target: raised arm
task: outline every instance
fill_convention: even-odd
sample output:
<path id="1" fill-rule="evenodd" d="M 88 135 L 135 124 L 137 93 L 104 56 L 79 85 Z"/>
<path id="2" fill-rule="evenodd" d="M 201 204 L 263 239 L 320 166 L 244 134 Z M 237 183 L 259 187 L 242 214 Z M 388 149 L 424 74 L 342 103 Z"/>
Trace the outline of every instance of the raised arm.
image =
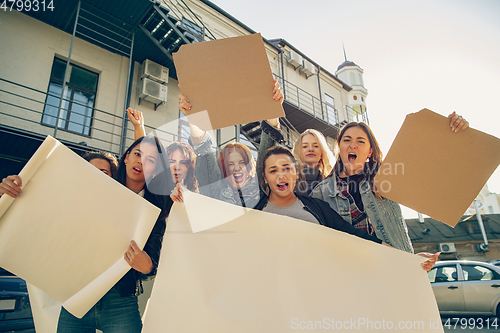
<path id="1" fill-rule="evenodd" d="M 201 194 L 214 198 L 218 198 L 220 190 L 220 181 L 222 178 L 221 172 L 217 164 L 216 152 L 213 146 L 212 138 L 209 133 L 202 130 L 197 126 L 189 123 L 190 129 L 190 136 L 189 143 L 192 147 L 197 157 L 196 156 L 195 174 L 198 181 L 199 190 Z M 188 98 L 183 95 L 178 95 L 179 103 L 179 108 L 184 115 L 192 108 Z"/>
<path id="2" fill-rule="evenodd" d="M 136 140 L 142 137 L 146 136 L 146 134 L 144 126 L 144 121 L 143 116 L 141 111 L 135 110 L 130 107 L 126 110 L 128 115 L 129 120 L 132 124 L 134 127 L 134 140 Z"/>
<path id="3" fill-rule="evenodd" d="M 202 130 L 197 126 L 193 124 L 189 123 L 190 129 L 190 133 L 191 141 L 194 146 L 198 146 L 202 141 L 205 135 L 205 131 Z M 178 94 L 179 104 L 179 108 L 183 114 L 187 116 L 187 111 L 191 110 L 192 106 L 189 101 L 189 99 L 185 96 L 181 94 L 179 96 Z"/>

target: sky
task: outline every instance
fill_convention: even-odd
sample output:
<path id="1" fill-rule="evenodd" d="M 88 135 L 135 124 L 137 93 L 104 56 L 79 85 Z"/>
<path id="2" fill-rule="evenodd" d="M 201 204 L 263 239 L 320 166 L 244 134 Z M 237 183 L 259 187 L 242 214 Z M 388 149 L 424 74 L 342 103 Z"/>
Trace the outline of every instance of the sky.
<path id="1" fill-rule="evenodd" d="M 407 114 L 426 108 L 446 116 L 455 111 L 469 121 L 471 127 L 500 138 L 500 109 L 497 103 L 500 91 L 500 0 L 421 0 L 417 1 L 395 0 L 358 0 L 354 1 L 322 0 L 277 0 L 271 1 L 211 0 L 217 5 L 242 22 L 268 39 L 283 38 L 324 68 L 333 73 L 344 60 L 342 42 L 346 51 L 347 59 L 354 62 L 364 70 L 364 84 L 368 91 L 367 106 L 370 125 L 384 153 L 388 151 Z M 500 167 L 490 178 L 487 184 L 491 192 L 500 193 Z M 416 218 L 416 213 L 403 207 L 404 218 Z M 491 154 L 500 154 L 497 150 Z"/>

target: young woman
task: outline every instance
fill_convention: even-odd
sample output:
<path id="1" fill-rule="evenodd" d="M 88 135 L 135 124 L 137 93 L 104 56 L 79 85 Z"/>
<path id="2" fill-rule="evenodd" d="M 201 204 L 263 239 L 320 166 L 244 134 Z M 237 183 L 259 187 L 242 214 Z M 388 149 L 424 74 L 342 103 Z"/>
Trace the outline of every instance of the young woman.
<path id="1" fill-rule="evenodd" d="M 113 154 L 107 152 L 97 151 L 93 151 L 91 152 L 86 152 L 82 157 L 91 164 L 110 177 L 114 177 L 115 174 L 118 167 L 118 162 L 116 158 Z"/>
<path id="2" fill-rule="evenodd" d="M 325 201 L 348 222 L 358 229 L 375 235 L 386 243 L 398 249 L 413 253 L 413 249 L 401 211 L 399 204 L 380 196 L 374 183 L 374 178 L 382 162 L 382 154 L 377 141 L 369 126 L 364 123 L 351 122 L 343 127 L 336 141 L 337 160 L 330 177 L 322 182 L 312 191 L 311 196 Z M 451 130 L 455 132 L 468 127 L 468 123 L 454 112 L 449 116 Z M 439 254 L 418 253 L 422 256 L 429 259 L 423 264 L 424 269 L 429 270 L 435 262 Z"/>
<path id="3" fill-rule="evenodd" d="M 169 212 L 173 201 L 169 196 L 155 195 L 149 189 L 149 185 L 155 183 L 161 176 L 161 171 L 165 170 L 166 162 L 162 161 L 165 150 L 158 138 L 148 137 L 142 137 L 134 142 L 121 158 L 114 178 L 129 189 L 137 193 L 162 210 L 142 251 L 132 239 L 128 249 L 123 256 L 132 269 L 127 272 L 122 279 L 115 284 L 81 319 L 75 317 L 63 308 L 60 314 L 57 333 L 73 332 L 89 332 L 98 329 L 105 333 L 125 332 L 138 333 L 142 330 L 142 324 L 138 308 L 137 297 L 142 291 L 142 280 L 153 277 L 156 273 L 161 247 L 162 238 L 165 230 L 165 219 Z M 16 197 L 22 193 L 22 181 L 18 175 L 6 177 L 0 186 L 0 192 Z M 109 166 L 103 161 L 107 161 L 106 154 L 96 153 L 90 153 L 84 157 L 91 163 L 105 173 L 111 176 L 115 159 L 110 158 Z M 163 185 L 169 182 L 160 181 Z"/>
<path id="4" fill-rule="evenodd" d="M 133 240 L 123 257 L 131 268 L 94 306 L 91 310 L 80 319 L 75 317 L 63 308 L 60 314 L 57 333 L 72 332 L 89 332 L 98 329 L 105 333 L 125 332 L 136 333 L 141 332 L 142 324 L 138 308 L 137 296 L 142 293 L 142 285 L 141 281 L 153 277 L 156 273 L 161 247 L 162 238 L 165 230 L 165 219 L 168 214 L 173 201 L 167 196 L 154 195 L 149 189 L 149 183 L 154 182 L 154 178 L 161 173 L 165 150 L 157 138 L 149 137 L 144 137 L 135 141 L 128 149 L 120 160 L 115 179 L 122 184 L 158 207 L 162 210 L 142 251 Z"/>
<path id="5" fill-rule="evenodd" d="M 300 176 L 297 167 L 297 163 L 295 158 L 291 151 L 287 148 L 282 146 L 275 146 L 267 150 L 262 159 L 262 176 L 260 184 L 264 192 L 269 194 L 261 198 L 255 209 L 277 214 L 291 217 L 318 224 L 354 235 L 380 244 L 382 241 L 375 236 L 355 228 L 345 221 L 334 211 L 329 206 L 326 202 L 311 197 L 298 194 L 294 192 L 295 186 Z"/>
<path id="6" fill-rule="evenodd" d="M 309 195 L 314 187 L 326 178 L 330 174 L 333 167 L 334 160 L 334 156 L 327 143 L 323 134 L 316 130 L 312 129 L 308 129 L 303 132 L 295 143 L 293 152 L 300 162 L 299 171 L 303 179 L 297 185 L 295 191 L 300 194 L 305 195 Z"/>
<path id="7" fill-rule="evenodd" d="M 199 193 L 199 186 L 195 175 L 196 155 L 192 148 L 184 142 L 179 140 L 174 142 L 167 147 L 166 151 L 168 159 L 170 170 L 174 183 L 184 185 L 191 191 Z M 128 117 L 134 128 L 134 135 L 136 140 L 145 136 L 144 120 L 142 112 L 129 107 L 127 110 Z M 167 194 L 165 190 L 169 185 L 154 183 L 154 192 L 157 193 Z"/>

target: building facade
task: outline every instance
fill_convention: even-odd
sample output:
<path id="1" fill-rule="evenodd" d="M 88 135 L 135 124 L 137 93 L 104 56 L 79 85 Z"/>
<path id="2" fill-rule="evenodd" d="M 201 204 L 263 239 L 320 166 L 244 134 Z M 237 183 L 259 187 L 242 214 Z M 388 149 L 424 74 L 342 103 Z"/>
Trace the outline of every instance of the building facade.
<path id="1" fill-rule="evenodd" d="M 147 132 L 154 131 L 166 144 L 188 136 L 188 124 L 179 111 L 177 96 L 180 92 L 172 56 L 183 44 L 247 35 L 256 32 L 211 2 L 204 0 L 166 0 L 153 2 L 148 0 L 126 1 L 68 0 L 38 11 L 0 10 L 0 17 L 2 45 L 0 56 L 3 60 L 0 66 L 0 136 L 4 143 L 0 158 L 0 171 L 2 177 L 19 171 L 47 135 L 53 136 L 79 153 L 90 150 L 104 150 L 120 155 L 133 141 L 133 128 L 128 122 L 125 110 L 129 106 L 144 113 Z M 322 132 L 332 145 L 341 126 L 348 121 L 368 121 L 366 106 L 367 91 L 362 83 L 362 68 L 346 60 L 333 75 L 285 40 L 263 38 L 271 69 L 285 96 L 284 106 L 286 117 L 281 123 L 291 146 L 298 134 L 307 128 L 315 128 Z M 259 143 L 260 129 L 257 123 L 222 129 L 213 133 L 218 147 L 234 140 L 244 142 L 255 149 Z"/>

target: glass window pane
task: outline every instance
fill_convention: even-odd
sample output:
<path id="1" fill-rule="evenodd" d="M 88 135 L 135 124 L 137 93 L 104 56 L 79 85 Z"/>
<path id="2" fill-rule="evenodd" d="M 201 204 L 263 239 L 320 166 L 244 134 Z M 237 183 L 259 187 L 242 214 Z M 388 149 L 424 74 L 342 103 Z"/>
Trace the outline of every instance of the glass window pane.
<path id="1" fill-rule="evenodd" d="M 485 267 L 477 265 L 462 265 L 463 275 L 464 273 L 464 278 L 466 281 L 489 280 L 497 279 L 498 275 L 494 272 L 491 270 Z"/>
<path id="2" fill-rule="evenodd" d="M 445 266 L 437 267 L 433 268 L 429 273 L 428 271 L 428 276 L 431 282 L 439 283 L 440 282 L 450 282 L 457 281 L 458 279 L 457 270 L 455 265 L 451 266 Z"/>
<path id="3" fill-rule="evenodd" d="M 42 123 L 52 126 L 54 126 L 57 118 L 57 111 L 59 107 L 60 100 L 59 96 L 61 95 L 62 84 L 58 82 L 50 82 L 48 92 L 44 113 L 42 119 Z M 62 105 L 62 109 L 60 114 L 59 127 L 65 127 L 65 119 L 67 115 L 68 101 L 65 100 Z M 67 89 L 64 98 L 69 99 L 70 93 L 70 89 Z"/>
<path id="4" fill-rule="evenodd" d="M 52 69 L 51 76 L 51 78 L 55 78 L 61 80 L 61 82 L 64 78 L 64 75 L 66 67 L 66 61 L 63 61 L 59 59 L 55 59 L 54 62 Z"/>
<path id="5" fill-rule="evenodd" d="M 67 128 L 68 130 L 86 135 L 89 135 L 91 122 L 92 112 L 92 108 L 94 104 L 95 95 L 76 89 L 73 97 L 73 101 L 78 103 L 72 103 L 71 110 L 69 117 L 69 122 Z"/>
<path id="6" fill-rule="evenodd" d="M 96 91 L 97 83 L 97 79 L 98 75 L 78 67 L 72 67 L 71 74 L 69 82 L 73 85 L 86 89 L 93 91 Z"/>
<path id="7" fill-rule="evenodd" d="M 71 72 L 69 81 L 65 89 L 65 100 L 62 105 L 62 108 L 59 114 L 59 121 L 57 125 L 60 128 L 84 135 L 90 135 L 90 129 L 92 125 L 93 108 L 95 104 L 95 93 L 97 88 L 98 74 L 89 71 L 82 68 L 70 65 Z M 65 61 L 58 59 L 54 59 L 45 107 L 41 122 L 51 126 L 55 126 L 62 88 L 62 82 L 66 65 Z"/>

